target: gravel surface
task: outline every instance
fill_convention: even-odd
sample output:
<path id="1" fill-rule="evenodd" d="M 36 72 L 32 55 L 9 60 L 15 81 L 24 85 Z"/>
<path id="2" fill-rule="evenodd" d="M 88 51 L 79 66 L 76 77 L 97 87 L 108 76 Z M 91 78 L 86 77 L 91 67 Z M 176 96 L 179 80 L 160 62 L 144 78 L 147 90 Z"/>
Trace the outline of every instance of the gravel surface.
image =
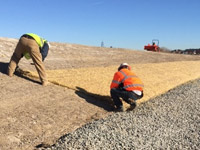
<path id="1" fill-rule="evenodd" d="M 106 118 L 95 121 L 85 125 L 77 130 L 62 137 L 50 148 L 45 148 L 48 150 L 75 150 L 79 149 L 90 150 L 105 150 L 140 149 L 191 149 L 193 150 L 200 149 L 200 83 L 200 79 L 192 82 L 185 84 L 174 89 L 165 94 L 155 98 L 143 104 L 140 104 L 134 111 L 128 112 L 123 112 L 115 113 L 111 115 Z"/>

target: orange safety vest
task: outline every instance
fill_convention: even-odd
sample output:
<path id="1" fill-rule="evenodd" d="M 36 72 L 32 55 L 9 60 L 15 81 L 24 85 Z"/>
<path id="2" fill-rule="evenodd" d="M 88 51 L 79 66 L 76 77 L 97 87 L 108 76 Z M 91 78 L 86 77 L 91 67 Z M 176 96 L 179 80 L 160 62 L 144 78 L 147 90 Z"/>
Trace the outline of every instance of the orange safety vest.
<path id="1" fill-rule="evenodd" d="M 130 91 L 136 90 L 143 91 L 143 88 L 144 86 L 142 82 L 136 75 L 136 74 L 127 69 L 121 69 L 120 71 L 116 72 L 113 78 L 112 82 L 110 86 L 111 90 L 113 88 L 118 88 L 121 83 L 123 83 L 123 87 L 125 90 Z"/>

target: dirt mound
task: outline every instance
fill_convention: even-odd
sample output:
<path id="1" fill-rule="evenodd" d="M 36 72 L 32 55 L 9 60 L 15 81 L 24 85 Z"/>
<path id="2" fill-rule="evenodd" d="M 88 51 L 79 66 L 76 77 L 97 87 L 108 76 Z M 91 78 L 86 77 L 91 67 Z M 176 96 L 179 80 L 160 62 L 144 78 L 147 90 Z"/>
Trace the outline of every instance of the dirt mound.
<path id="1" fill-rule="evenodd" d="M 16 149 L 25 150 L 32 149 L 37 145 L 44 143 L 53 144 L 60 137 L 65 134 L 72 131 L 90 121 L 101 118 L 113 113 L 109 101 L 101 101 L 106 97 L 100 96 L 95 98 L 86 93 L 80 92 L 80 90 L 88 90 L 84 87 L 78 91 L 71 90 L 67 88 L 51 84 L 47 87 L 43 87 L 39 84 L 38 79 L 34 79 L 17 74 L 11 78 L 6 75 L 6 69 L 11 56 L 17 43 L 17 39 L 0 38 L 0 103 L 0 149 Z M 139 68 L 142 66 L 149 68 L 146 64 L 151 63 L 153 67 L 158 68 L 158 71 L 165 76 L 168 76 L 168 72 L 159 69 L 159 63 L 163 62 L 189 61 L 192 61 L 193 66 L 200 60 L 200 56 L 193 56 L 173 54 L 147 52 L 145 51 L 136 51 L 124 49 L 92 47 L 82 45 L 57 43 L 51 42 L 52 47 L 45 62 L 46 69 L 51 73 L 55 70 L 67 70 L 65 74 L 69 73 L 69 69 L 76 69 L 80 70 L 82 75 L 91 69 L 98 68 L 104 69 L 109 68 L 112 73 L 109 78 L 113 75 L 117 66 L 122 62 L 126 62 L 133 65 L 132 69 L 136 69 L 136 74 L 143 78 Z M 35 71 L 35 67 L 31 65 L 32 61 L 28 61 L 23 58 L 18 65 L 25 70 Z M 76 77 L 77 73 L 69 77 Z M 145 76 L 152 74 L 150 71 Z M 194 72 L 189 72 L 192 77 Z M 164 65 L 167 69 L 168 64 Z M 173 69 L 177 70 L 178 66 Z M 195 68 L 191 67 L 195 72 Z M 182 73 L 185 68 L 182 68 Z M 147 80 L 143 82 L 146 84 Z M 94 90 L 92 94 L 96 93 Z M 106 87 L 108 83 L 105 84 Z"/>

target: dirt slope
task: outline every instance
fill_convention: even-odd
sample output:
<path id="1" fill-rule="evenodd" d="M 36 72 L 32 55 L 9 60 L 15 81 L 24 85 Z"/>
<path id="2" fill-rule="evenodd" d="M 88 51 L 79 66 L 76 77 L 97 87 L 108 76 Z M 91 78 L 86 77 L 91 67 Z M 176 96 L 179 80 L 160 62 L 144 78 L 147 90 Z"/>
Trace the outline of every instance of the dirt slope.
<path id="1" fill-rule="evenodd" d="M 0 38 L 0 104 L 0 149 L 4 149 L 27 150 L 32 149 L 36 146 L 44 142 L 50 144 L 55 143 L 56 140 L 63 135 L 74 130 L 79 127 L 88 122 L 108 115 L 112 113 L 112 107 L 108 101 L 99 101 L 102 97 L 97 98 L 95 100 L 88 95 L 84 94 L 62 87 L 51 84 L 46 87 L 42 87 L 37 80 L 35 80 L 17 75 L 11 78 L 5 74 L 9 60 L 13 52 L 18 40 L 16 39 Z M 143 51 L 135 51 L 120 49 L 115 49 L 85 46 L 81 45 L 57 43 L 51 43 L 52 46 L 48 56 L 45 62 L 46 69 L 49 70 L 89 67 L 108 66 L 118 65 L 122 62 L 126 62 L 132 64 L 140 64 L 166 62 L 200 60 L 200 56 L 194 56 L 173 54 L 155 53 Z M 35 70 L 34 66 L 30 64 L 33 61 L 28 61 L 23 58 L 20 62 L 19 66 L 24 69 Z"/>

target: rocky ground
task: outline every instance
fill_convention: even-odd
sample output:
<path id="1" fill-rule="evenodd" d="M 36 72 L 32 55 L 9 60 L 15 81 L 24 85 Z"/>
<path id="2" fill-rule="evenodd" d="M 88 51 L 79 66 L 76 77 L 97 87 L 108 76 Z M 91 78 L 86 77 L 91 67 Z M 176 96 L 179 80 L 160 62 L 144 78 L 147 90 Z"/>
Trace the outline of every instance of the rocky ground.
<path id="1" fill-rule="evenodd" d="M 132 113 L 114 113 L 109 103 L 105 101 L 92 101 L 92 99 L 89 95 L 81 94 L 69 89 L 51 84 L 45 87 L 41 86 L 37 79 L 35 80 L 17 74 L 11 78 L 6 75 L 6 71 L 9 60 L 13 52 L 18 40 L 16 39 L 0 38 L 0 104 L 0 149 L 5 150 L 9 149 L 22 150 L 26 150 L 33 149 L 38 146 L 44 144 L 53 145 L 62 136 L 74 131 L 85 124 L 105 117 L 110 115 L 114 115 L 118 116 L 129 115 Z M 157 53 L 142 51 L 137 51 L 114 48 L 108 48 L 92 47 L 73 44 L 53 43 L 52 41 L 48 57 L 45 61 L 45 65 L 47 70 L 61 69 L 104 66 L 118 65 L 123 62 L 140 64 L 141 63 L 153 63 L 177 61 L 181 61 L 200 60 L 199 56 L 182 55 L 174 54 Z M 23 58 L 20 62 L 19 65 L 22 69 L 35 70 L 34 66 L 28 61 Z M 137 109 L 144 109 L 142 106 Z M 144 113 L 140 118 L 145 115 Z"/>

